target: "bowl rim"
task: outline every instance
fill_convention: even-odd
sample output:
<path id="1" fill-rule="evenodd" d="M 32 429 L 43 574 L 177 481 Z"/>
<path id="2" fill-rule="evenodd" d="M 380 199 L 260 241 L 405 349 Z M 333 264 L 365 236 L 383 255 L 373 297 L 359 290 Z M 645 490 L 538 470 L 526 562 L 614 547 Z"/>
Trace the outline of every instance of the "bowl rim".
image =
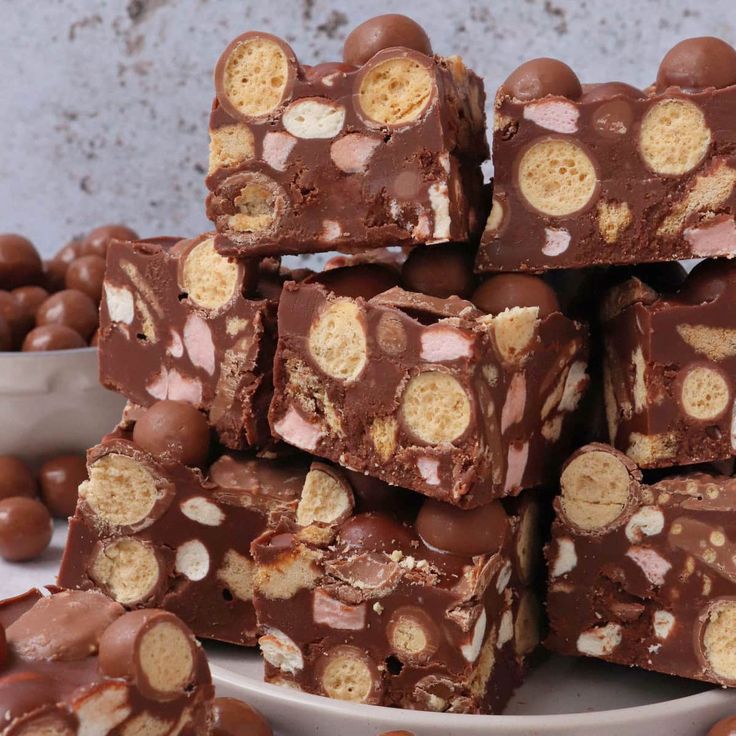
<path id="1" fill-rule="evenodd" d="M 15 357 L 21 357 L 28 358 L 38 356 L 46 356 L 50 355 L 54 356 L 80 354 L 98 350 L 97 346 L 87 346 L 83 347 L 60 350 L 32 351 L 23 351 L 19 350 L 13 351 L 0 351 L 0 360 L 4 360 L 11 359 Z"/>

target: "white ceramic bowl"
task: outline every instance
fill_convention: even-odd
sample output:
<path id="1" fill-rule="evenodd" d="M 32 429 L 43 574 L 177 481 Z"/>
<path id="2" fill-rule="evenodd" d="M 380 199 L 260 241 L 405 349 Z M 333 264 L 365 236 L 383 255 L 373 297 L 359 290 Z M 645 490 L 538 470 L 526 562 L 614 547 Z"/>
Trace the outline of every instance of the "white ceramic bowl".
<path id="1" fill-rule="evenodd" d="M 0 352 L 0 455 L 9 454 L 17 455 L 33 462 L 50 455 L 66 452 L 82 452 L 96 444 L 119 421 L 125 401 L 122 397 L 103 388 L 98 381 L 97 348 L 81 348 L 72 350 L 40 352 Z"/>

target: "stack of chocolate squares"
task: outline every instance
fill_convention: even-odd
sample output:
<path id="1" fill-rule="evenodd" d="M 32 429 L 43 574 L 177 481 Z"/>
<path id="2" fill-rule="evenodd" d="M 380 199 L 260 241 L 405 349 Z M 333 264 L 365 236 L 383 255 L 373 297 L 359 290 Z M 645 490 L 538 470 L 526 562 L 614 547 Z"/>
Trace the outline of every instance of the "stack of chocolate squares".
<path id="1" fill-rule="evenodd" d="M 667 54 L 655 88 L 642 92 L 621 84 L 581 86 L 569 67 L 549 59 L 530 62 L 509 76 L 496 97 L 494 195 L 482 181 L 487 149 L 482 81 L 457 58 L 434 55 L 424 30 L 404 16 L 381 16 L 359 26 L 346 39 L 343 62 L 304 66 L 285 42 L 266 33 L 248 32 L 228 45 L 216 66 L 206 210 L 217 230 L 192 239 L 168 238 L 116 243 L 109 248 L 99 339 L 102 382 L 130 400 L 120 425 L 89 453 L 89 480 L 82 485 L 58 584 L 102 592 L 127 609 L 160 608 L 178 615 L 200 637 L 261 648 L 267 681 L 350 701 L 458 713 L 500 712 L 519 683 L 543 632 L 545 521 L 556 513 L 549 555 L 551 648 L 732 684 L 736 675 L 735 487 L 725 468 L 704 468 L 643 480 L 639 469 L 727 459 L 734 453 L 732 421 L 736 324 L 730 325 L 736 275 L 725 265 L 699 267 L 680 289 L 674 267 L 626 270 L 614 265 L 736 253 L 735 199 L 736 157 L 726 120 L 736 91 L 736 51 L 713 39 L 688 41 Z M 343 250 L 320 271 L 285 269 L 280 256 Z M 607 445 L 578 446 L 600 438 L 605 393 L 612 442 L 632 458 Z M 553 279 L 532 272 L 577 268 Z"/>
<path id="2" fill-rule="evenodd" d="M 492 209 L 475 264 L 479 271 L 599 268 L 578 276 L 578 305 L 591 313 L 598 391 L 589 398 L 605 411 L 604 431 L 587 430 L 581 440 L 607 439 L 611 444 L 589 443 L 574 453 L 562 468 L 548 559 L 549 648 L 567 654 L 585 655 L 728 686 L 736 686 L 736 489 L 732 459 L 736 454 L 736 265 L 720 258 L 736 256 L 736 130 L 731 122 L 736 98 L 736 50 L 714 37 L 683 40 L 663 57 L 654 85 L 643 91 L 618 82 L 583 86 L 569 67 L 552 59 L 531 60 L 514 71 L 496 95 L 494 135 L 495 180 Z M 688 274 L 676 259 L 706 258 Z"/>
<path id="3" fill-rule="evenodd" d="M 563 315 L 554 290 L 536 276 L 475 277 L 472 264 L 491 201 L 480 167 L 488 157 L 482 81 L 457 58 L 434 56 L 424 30 L 403 16 L 384 16 L 360 25 L 345 42 L 345 62 L 302 66 L 286 42 L 264 33 L 245 33 L 227 46 L 215 69 L 207 211 L 218 230 L 192 239 L 166 238 L 111 245 L 101 311 L 100 358 L 102 382 L 130 399 L 120 426 L 89 452 L 89 481 L 82 484 L 58 583 L 67 588 L 101 591 L 128 609 L 155 607 L 177 614 L 198 636 L 245 646 L 261 645 L 269 681 L 358 702 L 457 712 L 498 712 L 511 695 L 540 636 L 543 494 L 521 491 L 552 482 L 570 446 L 576 408 L 587 385 L 587 327 Z M 321 272 L 286 270 L 279 257 L 337 249 L 351 253 L 331 260 Z"/>

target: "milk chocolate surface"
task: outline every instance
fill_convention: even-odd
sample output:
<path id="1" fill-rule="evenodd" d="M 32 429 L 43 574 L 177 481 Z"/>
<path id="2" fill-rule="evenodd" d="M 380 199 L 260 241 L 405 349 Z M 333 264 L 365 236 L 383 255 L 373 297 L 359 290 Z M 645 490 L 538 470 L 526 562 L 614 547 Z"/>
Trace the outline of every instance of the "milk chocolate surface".
<path id="1" fill-rule="evenodd" d="M 101 326 L 99 337 L 101 382 L 143 407 L 161 399 L 185 401 L 204 411 L 222 443 L 235 450 L 271 442 L 265 415 L 271 391 L 272 335 L 275 303 L 259 297 L 255 283 L 259 275 L 257 263 L 230 261 L 215 252 L 211 233 L 186 242 L 166 239 L 133 243 L 114 241 L 108 252 L 108 265 L 101 308 Z"/>
<path id="2" fill-rule="evenodd" d="M 477 271 L 542 270 L 736 255 L 736 159 L 733 155 L 734 130 L 730 122 L 736 108 L 736 51 L 719 39 L 690 39 L 672 49 L 662 62 L 657 85 L 643 91 L 621 83 L 587 84 L 581 87 L 571 69 L 551 59 L 537 59 L 518 68 L 496 94 L 493 139 L 494 182 L 493 203 L 476 262 Z"/>
<path id="3" fill-rule="evenodd" d="M 726 459 L 736 454 L 736 438 L 733 433 L 732 419 L 736 387 L 736 266 L 722 260 L 705 262 L 695 268 L 679 289 L 659 291 L 635 278 L 616 286 L 607 294 L 603 307 L 605 395 L 610 441 L 644 467 L 665 467 Z"/>
<path id="4" fill-rule="evenodd" d="M 256 624 L 253 606 L 253 562 L 250 552 L 250 542 L 285 514 L 294 514 L 308 465 L 300 460 L 266 460 L 239 453 L 215 452 L 202 469 L 187 466 L 166 454 L 154 455 L 134 443 L 134 421 L 127 421 L 88 453 L 89 480 L 80 486 L 78 507 L 70 525 L 68 540 L 59 576 L 60 586 L 102 591 L 128 609 L 159 608 L 175 613 L 200 637 L 243 645 L 255 644 Z"/>
<path id="5" fill-rule="evenodd" d="M 93 733 L 111 735 L 163 733 L 162 728 L 176 729 L 183 736 L 201 736 L 209 731 L 214 692 L 205 654 L 189 630 L 174 616 L 164 611 L 150 611 L 144 627 L 137 627 L 142 635 L 130 642 L 124 657 L 118 652 L 117 664 L 127 657 L 136 663 L 135 671 L 118 670 L 111 676 L 105 663 L 112 653 L 109 638 L 115 631 L 133 625 L 122 607 L 97 592 L 66 591 L 58 593 L 51 589 L 45 593 L 37 590 L 0 602 L 0 615 L 7 639 L 7 658 L 0 668 L 0 719 L 7 734 L 49 734 L 69 736 Z"/>
<path id="6" fill-rule="evenodd" d="M 478 556 L 440 551 L 424 542 L 414 522 L 421 497 L 401 489 L 391 488 L 392 502 L 374 511 L 370 496 L 385 494 L 386 484 L 371 478 L 372 490 L 353 484 L 361 475 L 334 469 L 328 472 L 313 465 L 310 472 L 309 507 L 332 508 L 333 512 L 320 518 L 301 514 L 257 539 L 252 547 L 256 561 L 255 599 L 261 631 L 259 642 L 266 664 L 266 681 L 348 701 L 422 710 L 467 713 L 499 712 L 522 679 L 526 657 L 535 649 L 539 636 L 539 614 L 536 592 L 530 585 L 538 569 L 540 532 L 537 502 L 525 499 L 510 513 L 494 500 L 494 515 L 503 522 Z M 425 499 L 423 527 L 437 512 L 437 502 Z M 334 513 L 339 498 L 344 509 L 351 495 L 355 505 L 347 515 Z M 477 512 L 452 509 L 456 517 Z"/>
<path id="7" fill-rule="evenodd" d="M 265 33 L 250 32 L 237 37 L 222 54 L 215 70 L 216 96 L 211 111 L 207 213 L 218 231 L 217 246 L 223 253 L 245 256 L 360 249 L 472 239 L 480 235 L 485 219 L 487 202 L 480 165 L 487 159 L 483 82 L 456 57 L 432 56 L 415 31 L 395 33 L 382 22 L 375 29 L 364 29 L 345 46 L 350 63 L 303 66 L 285 41 Z M 367 45 L 376 50 L 365 60 Z M 411 48 L 394 42 L 401 37 Z"/>
<path id="8" fill-rule="evenodd" d="M 339 297 L 320 285 L 286 283 L 279 307 L 279 340 L 274 372 L 275 392 L 269 415 L 274 435 L 295 446 L 348 467 L 461 507 L 471 507 L 542 484 L 554 475 L 568 439 L 565 428 L 587 385 L 587 329 L 556 312 L 539 320 L 537 307 L 507 309 L 496 316 L 485 315 L 470 303 L 454 296 L 443 300 L 393 288 L 368 300 Z"/>
<path id="9" fill-rule="evenodd" d="M 549 580 L 547 607 L 551 623 L 547 647 L 564 654 L 590 656 L 665 673 L 731 686 L 736 685 L 736 662 L 732 639 L 736 626 L 736 480 L 711 469 L 674 470 L 657 482 L 645 483 L 638 468 L 629 458 L 607 445 L 591 443 L 572 455 L 561 474 L 561 494 L 555 501 L 554 537 L 547 549 Z"/>

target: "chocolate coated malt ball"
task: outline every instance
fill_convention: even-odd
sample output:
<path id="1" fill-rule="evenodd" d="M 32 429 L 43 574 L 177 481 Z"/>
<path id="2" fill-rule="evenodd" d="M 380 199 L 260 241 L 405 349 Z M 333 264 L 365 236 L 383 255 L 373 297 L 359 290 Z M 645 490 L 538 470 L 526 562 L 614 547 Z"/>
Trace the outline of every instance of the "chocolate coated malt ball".
<path id="1" fill-rule="evenodd" d="M 49 512 L 41 502 L 30 498 L 14 496 L 0 500 L 0 555 L 5 559 L 11 561 L 26 561 L 38 557 L 48 546 L 51 540 L 53 528 Z"/>
<path id="2" fill-rule="evenodd" d="M 71 328 L 64 325 L 50 324 L 34 328 L 26 336 L 22 345 L 22 352 L 35 352 L 65 350 L 86 347 L 86 343 L 79 333 Z"/>
<path id="3" fill-rule="evenodd" d="M 0 500 L 6 498 L 14 496 L 20 496 L 32 498 L 36 497 L 38 491 L 36 481 L 30 468 L 19 458 L 12 456 L 0 456 Z"/>
<path id="4" fill-rule="evenodd" d="M 12 333 L 10 325 L 4 316 L 0 315 L 0 352 L 4 352 L 11 351 L 13 347 Z"/>
<path id="5" fill-rule="evenodd" d="M 418 246 L 412 250 L 402 269 L 402 286 L 407 290 L 441 298 L 453 296 L 467 297 L 472 291 L 475 280 L 473 273 L 473 256 L 462 243 L 436 246 Z"/>
<path id="6" fill-rule="evenodd" d="M 24 237 L 14 234 L 0 234 L 0 288 L 9 289 L 34 283 L 41 279 L 42 272 L 42 263 L 39 255 L 32 243 Z"/>
<path id="7" fill-rule="evenodd" d="M 555 312 L 560 311 L 559 303 L 555 291 L 539 277 L 523 274 L 501 274 L 490 277 L 480 284 L 471 297 L 471 301 L 481 310 L 489 314 L 496 315 L 508 308 L 517 307 L 539 307 L 539 318 L 543 318 Z"/>
<path id="8" fill-rule="evenodd" d="M 640 264 L 633 268 L 632 274 L 638 278 L 643 282 L 659 292 L 673 292 L 680 288 L 686 280 L 688 276 L 687 271 L 681 263 L 677 262 L 664 262 L 656 263 Z"/>
<path id="9" fill-rule="evenodd" d="M 405 527 L 389 516 L 380 512 L 366 512 L 352 517 L 341 525 L 338 532 L 338 538 L 341 544 L 348 548 L 360 549 L 361 551 L 390 552 L 396 549 L 407 550 L 411 548 L 412 537 Z"/>
<path id="10" fill-rule="evenodd" d="M 550 95 L 563 97 L 573 100 L 578 100 L 582 94 L 582 88 L 578 78 L 571 68 L 561 61 L 550 58 L 538 58 L 525 62 L 513 71 L 502 85 L 502 89 L 510 96 L 521 101 L 529 101 L 543 98 Z"/>
<path id="11" fill-rule="evenodd" d="M 729 283 L 736 279 L 736 262 L 717 259 L 702 261 L 694 267 L 683 284 L 678 294 L 683 301 L 692 304 L 699 304 L 714 301 L 723 293 Z"/>
<path id="12" fill-rule="evenodd" d="M 394 47 L 402 47 L 411 49 L 430 56 L 433 52 L 429 38 L 423 28 L 412 19 L 400 14 L 386 14 L 369 19 L 355 28 L 347 37 L 344 44 L 343 54 L 344 62 L 354 66 L 361 66 L 381 50 Z"/>
<path id="13" fill-rule="evenodd" d="M 736 51 L 731 45 L 715 37 L 697 37 L 681 41 L 666 53 L 659 67 L 656 84 L 656 92 L 661 92 L 670 87 L 677 87 L 687 90 L 700 90 L 713 87 L 719 89 L 736 84 Z"/>
<path id="14" fill-rule="evenodd" d="M 95 255 L 84 255 L 75 260 L 68 266 L 65 277 L 65 284 L 67 289 L 74 289 L 80 291 L 90 297 L 98 305 L 101 299 L 105 270 L 105 258 Z"/>
<path id="15" fill-rule="evenodd" d="M 231 698 L 217 698 L 214 702 L 213 713 L 212 736 L 272 736 L 272 729 L 264 717 L 254 708 L 242 701 Z"/>
<path id="16" fill-rule="evenodd" d="M 201 466 L 206 462 L 209 452 L 210 432 L 208 423 L 204 415 L 191 405 L 181 402 L 169 400 L 163 400 L 155 403 L 143 413 L 134 426 L 133 439 L 140 447 L 156 456 L 163 456 L 190 466 Z"/>
<path id="17" fill-rule="evenodd" d="M 313 280 L 322 284 L 339 296 L 354 298 L 361 297 L 367 300 L 398 285 L 399 279 L 398 272 L 393 268 L 379 264 L 369 263 L 330 269 L 319 274 Z"/>
<path id="18" fill-rule="evenodd" d="M 61 260 L 52 259 L 43 262 L 43 273 L 41 282 L 46 290 L 50 293 L 54 293 L 65 288 L 65 274 L 69 264 Z"/>
<path id="19" fill-rule="evenodd" d="M 67 518 L 75 513 L 79 485 L 88 478 L 85 457 L 78 455 L 63 455 L 48 460 L 41 466 L 38 477 L 39 481 L 41 496 L 48 509 L 53 516 L 59 518 Z"/>
<path id="20" fill-rule="evenodd" d="M 707 736 L 732 736 L 736 735 L 736 715 L 719 721 L 708 731 Z"/>
<path id="21" fill-rule="evenodd" d="M 24 311 L 28 315 L 35 320 L 35 313 L 40 305 L 49 296 L 49 292 L 41 286 L 29 285 L 14 289 L 11 293 L 17 303 Z"/>
<path id="22" fill-rule="evenodd" d="M 51 296 L 41 304 L 36 313 L 36 321 L 38 326 L 50 324 L 60 324 L 71 328 L 80 334 L 85 341 L 90 338 L 98 324 L 98 307 L 88 295 L 73 289 L 66 289 Z"/>
<path id="23" fill-rule="evenodd" d="M 0 314 L 6 321 L 10 328 L 13 346 L 17 348 L 22 342 L 25 335 L 33 326 L 33 316 L 28 313 L 15 298 L 10 291 L 0 291 Z"/>
<path id="24" fill-rule="evenodd" d="M 468 557 L 477 555 L 494 553 L 502 546 L 508 527 L 508 520 L 502 505 L 497 501 L 474 509 L 464 510 L 433 499 L 427 499 L 420 510 L 416 522 L 416 529 L 423 541 L 431 547 L 454 554 Z"/>
<path id="25" fill-rule="evenodd" d="M 632 99 L 642 99 L 645 95 L 641 90 L 631 85 L 621 82 L 610 82 L 593 85 L 584 91 L 580 101 L 588 103 L 599 102 L 611 99 L 615 97 L 622 97 Z"/>
<path id="26" fill-rule="evenodd" d="M 53 260 L 66 265 L 67 266 L 74 260 L 82 255 L 82 240 L 78 238 L 74 238 L 57 252 L 54 257 Z"/>
<path id="27" fill-rule="evenodd" d="M 123 225 L 115 224 L 109 224 L 93 229 L 86 237 L 82 239 L 80 246 L 80 254 L 85 255 L 94 255 L 105 258 L 109 244 L 112 240 L 134 241 L 138 239 L 138 234 L 133 230 Z"/>

